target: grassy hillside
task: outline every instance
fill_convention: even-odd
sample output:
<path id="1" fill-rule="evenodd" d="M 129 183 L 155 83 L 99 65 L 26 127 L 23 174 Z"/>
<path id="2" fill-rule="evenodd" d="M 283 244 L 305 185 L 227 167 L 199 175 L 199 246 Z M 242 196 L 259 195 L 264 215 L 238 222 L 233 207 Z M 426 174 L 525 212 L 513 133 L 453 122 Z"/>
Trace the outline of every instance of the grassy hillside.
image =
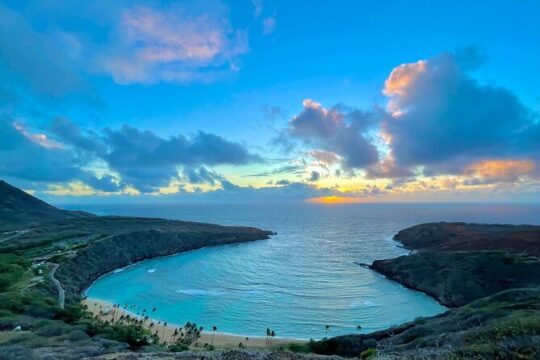
<path id="1" fill-rule="evenodd" d="M 538 359 L 540 355 L 540 289 L 514 289 L 501 292 L 473 302 L 467 305 L 430 318 L 422 318 L 387 330 L 365 335 L 352 335 L 333 338 L 312 344 L 312 351 L 323 354 L 337 354 L 354 357 L 369 349 L 376 349 L 379 354 L 390 357 L 404 359 Z"/>
<path id="2" fill-rule="evenodd" d="M 35 223 L 65 219 L 93 217 L 95 215 L 80 211 L 74 211 L 62 210 L 48 204 L 9 184 L 0 179 L 0 229 L 7 229 Z"/>

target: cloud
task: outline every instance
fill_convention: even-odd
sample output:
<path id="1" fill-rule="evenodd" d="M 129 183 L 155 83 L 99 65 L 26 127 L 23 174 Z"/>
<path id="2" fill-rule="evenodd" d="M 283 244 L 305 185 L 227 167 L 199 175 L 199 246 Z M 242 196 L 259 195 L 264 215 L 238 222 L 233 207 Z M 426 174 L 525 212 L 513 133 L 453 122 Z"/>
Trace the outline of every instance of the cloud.
<path id="1" fill-rule="evenodd" d="M 273 33 L 277 24 L 275 16 L 270 16 L 265 18 L 264 18 L 262 22 L 263 28 L 263 35 L 269 35 Z"/>
<path id="2" fill-rule="evenodd" d="M 343 165 L 347 168 L 363 168 L 377 162 L 378 158 L 377 150 L 368 137 L 367 132 L 376 122 L 376 117 L 374 113 L 348 109 L 337 106 L 329 109 L 324 108 L 321 104 L 307 98 L 303 103 L 303 110 L 290 121 L 286 134 L 290 137 L 300 140 L 315 150 L 329 152 L 339 155 L 343 160 Z"/>
<path id="3" fill-rule="evenodd" d="M 313 150 L 308 153 L 308 154 L 319 162 L 323 165 L 327 166 L 339 163 L 341 161 L 340 157 L 336 153 L 328 151 L 318 150 Z"/>
<path id="4" fill-rule="evenodd" d="M 300 174 L 304 172 L 305 170 L 305 165 L 287 165 L 279 168 L 268 171 L 261 172 L 253 174 L 245 175 L 245 177 L 263 177 L 280 174 L 285 174 L 289 173 L 296 174 Z"/>
<path id="5" fill-rule="evenodd" d="M 320 173 L 316 171 L 312 171 L 308 180 L 308 181 L 313 182 L 315 182 L 319 180 L 320 178 Z"/>
<path id="6" fill-rule="evenodd" d="M 425 174 L 460 173 L 466 165 L 483 160 L 538 156 L 540 148 L 540 138 L 533 139 L 536 134 L 540 134 L 537 114 L 525 107 L 513 93 L 506 89 L 489 84 L 482 84 L 470 77 L 467 70 L 478 66 L 483 57 L 475 53 L 474 48 L 456 55 L 445 53 L 431 59 L 398 66 L 392 71 L 385 84 L 384 93 L 390 97 L 389 106 L 390 114 L 382 120 L 382 131 L 387 137 L 396 165 L 408 168 L 422 165 Z"/>
<path id="7" fill-rule="evenodd" d="M 414 176 L 414 172 L 410 169 L 405 167 L 397 166 L 394 161 L 392 157 L 387 157 L 378 163 L 373 165 L 366 168 L 366 178 L 371 179 L 383 178 L 392 179 L 400 179 L 412 177 Z"/>
<path id="8" fill-rule="evenodd" d="M 217 181 L 223 180 L 223 177 L 212 171 L 210 171 L 203 166 L 197 168 L 185 167 L 183 170 L 183 176 L 186 181 L 192 184 L 203 184 L 205 183 L 211 185 L 215 185 Z"/>
<path id="9" fill-rule="evenodd" d="M 52 127 L 55 135 L 63 142 L 70 145 L 75 152 L 82 152 L 84 156 L 102 161 L 107 164 L 109 169 L 116 172 L 120 175 L 122 183 L 132 186 L 142 192 L 152 192 L 166 185 L 173 179 L 177 178 L 180 166 L 184 166 L 184 176 L 196 183 L 206 182 L 210 183 L 217 179 L 217 175 L 206 170 L 202 165 L 212 166 L 225 164 L 240 165 L 263 161 L 259 156 L 251 153 L 241 144 L 235 143 L 213 134 L 202 132 L 198 132 L 190 137 L 179 135 L 163 138 L 150 131 L 144 131 L 125 125 L 118 130 L 107 128 L 101 134 L 91 133 L 84 133 L 74 124 L 67 120 L 56 120 Z M 189 169 L 196 166 L 199 169 Z"/>
<path id="10" fill-rule="evenodd" d="M 0 4 L 0 55 L 0 73 L 4 79 L 11 78 L 10 91 L 14 91 L 13 87 L 21 86 L 30 88 L 38 93 L 51 96 L 60 96 L 70 92 L 83 90 L 87 87 L 76 69 L 75 62 L 60 48 L 57 39 L 37 31 L 18 13 Z"/>
<path id="11" fill-rule="evenodd" d="M 113 176 L 109 175 L 105 175 L 99 178 L 95 176 L 86 176 L 81 179 L 84 183 L 88 185 L 94 189 L 99 190 L 105 192 L 116 192 L 122 190 L 122 184 L 116 180 Z"/>
<path id="12" fill-rule="evenodd" d="M 257 18 L 261 16 L 264 8 L 263 4 L 263 0 L 253 0 L 251 1 L 254 8 L 254 10 L 253 14 L 254 18 Z"/>
<path id="13" fill-rule="evenodd" d="M 470 165 L 465 169 L 464 174 L 468 177 L 465 182 L 466 185 L 493 184 L 494 183 L 513 183 L 517 182 L 523 178 L 532 175 L 535 168 L 535 163 L 531 160 L 488 160 L 475 163 Z"/>
<path id="14" fill-rule="evenodd" d="M 195 81 L 211 81 L 216 77 L 236 70 L 239 57 L 249 50 L 247 35 L 245 31 L 232 28 L 228 21 L 227 9 L 220 1 L 210 1 L 203 7 L 190 7 L 180 4 L 171 4 L 161 7 L 146 5 L 136 5 L 126 9 L 121 14 L 119 24 L 112 42 L 104 51 L 99 61 L 99 65 L 104 72 L 111 75 L 117 83 L 123 84 L 138 83 L 153 83 L 164 82 L 181 83 Z"/>
<path id="15" fill-rule="evenodd" d="M 112 187 L 119 188 L 114 183 L 113 179 L 107 176 L 99 178 L 92 173 L 83 169 L 86 162 L 66 147 L 49 139 L 45 134 L 35 133 L 16 122 L 10 117 L 4 114 L 0 116 L 0 163 L 0 175 L 6 178 L 22 180 L 28 183 L 61 183 L 80 180 L 101 191 L 111 191 Z"/>

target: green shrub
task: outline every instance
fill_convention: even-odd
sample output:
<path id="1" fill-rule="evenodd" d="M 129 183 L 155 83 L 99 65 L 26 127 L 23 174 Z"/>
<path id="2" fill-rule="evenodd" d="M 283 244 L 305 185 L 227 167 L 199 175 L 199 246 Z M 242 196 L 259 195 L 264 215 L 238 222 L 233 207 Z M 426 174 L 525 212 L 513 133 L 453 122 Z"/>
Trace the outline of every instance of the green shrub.
<path id="1" fill-rule="evenodd" d="M 84 318 L 88 318 L 88 314 L 81 304 L 75 304 L 70 306 L 63 310 L 61 310 L 57 313 L 55 318 L 63 321 L 67 323 L 72 324 L 77 322 Z"/>
<path id="2" fill-rule="evenodd" d="M 15 360 L 24 359 L 32 359 L 33 355 L 32 351 L 26 346 L 20 345 L 14 344 L 16 345 L 12 345 L 4 346 L 0 347 L 0 359 L 11 360 L 11 359 Z"/>
<path id="3" fill-rule="evenodd" d="M 0 291 L 5 291 L 12 285 L 20 279 L 24 273 L 25 269 L 30 265 L 29 261 L 22 257 L 12 254 L 0 254 Z"/>
<path id="4" fill-rule="evenodd" d="M 375 349 L 371 348 L 361 352 L 360 357 L 360 359 L 371 359 L 377 356 L 378 356 L 378 351 Z"/>
<path id="5" fill-rule="evenodd" d="M 36 323 L 34 327 L 34 332 L 39 335 L 47 337 L 59 336 L 70 332 L 70 326 L 60 321 L 46 320 L 41 320 Z"/>
<path id="6" fill-rule="evenodd" d="M 291 343 L 286 345 L 286 349 L 292 352 L 301 353 L 307 353 L 311 352 L 311 348 L 309 344 L 297 343 Z"/>
<path id="7" fill-rule="evenodd" d="M 189 346 L 185 344 L 179 342 L 175 344 L 168 347 L 171 352 L 181 352 L 189 350 Z"/>
<path id="8" fill-rule="evenodd" d="M 117 324 L 112 325 L 108 324 L 98 324 L 87 327 L 87 332 L 90 336 L 97 335 L 109 339 L 127 343 L 132 348 L 139 348 L 143 346 L 149 345 L 148 338 L 149 338 L 149 334 L 148 330 L 131 325 Z"/>

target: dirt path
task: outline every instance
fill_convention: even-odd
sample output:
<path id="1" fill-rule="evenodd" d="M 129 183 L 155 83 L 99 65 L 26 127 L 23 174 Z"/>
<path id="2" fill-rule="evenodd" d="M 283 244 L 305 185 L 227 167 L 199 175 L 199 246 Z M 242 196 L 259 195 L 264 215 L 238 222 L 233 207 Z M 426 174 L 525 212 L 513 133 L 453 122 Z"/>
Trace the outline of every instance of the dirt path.
<path id="1" fill-rule="evenodd" d="M 60 282 L 55 278 L 55 273 L 59 266 L 59 265 L 55 263 L 50 263 L 53 265 L 53 269 L 51 270 L 49 274 L 50 278 L 53 282 L 57 288 L 58 292 L 58 297 L 59 305 L 61 309 L 64 309 L 65 303 L 65 291 L 62 286 Z"/>

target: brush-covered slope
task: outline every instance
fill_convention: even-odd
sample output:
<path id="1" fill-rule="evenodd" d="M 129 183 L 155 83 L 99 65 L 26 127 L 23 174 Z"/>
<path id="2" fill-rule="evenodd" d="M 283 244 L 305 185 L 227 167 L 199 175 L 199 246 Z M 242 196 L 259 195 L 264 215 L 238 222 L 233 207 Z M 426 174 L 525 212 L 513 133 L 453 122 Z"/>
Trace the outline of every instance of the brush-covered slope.
<path id="1" fill-rule="evenodd" d="M 21 225 L 64 219 L 89 217 L 94 216 L 88 213 L 77 211 L 72 211 L 62 210 L 50 205 L 15 187 L 0 179 L 0 227 L 11 227 Z"/>

